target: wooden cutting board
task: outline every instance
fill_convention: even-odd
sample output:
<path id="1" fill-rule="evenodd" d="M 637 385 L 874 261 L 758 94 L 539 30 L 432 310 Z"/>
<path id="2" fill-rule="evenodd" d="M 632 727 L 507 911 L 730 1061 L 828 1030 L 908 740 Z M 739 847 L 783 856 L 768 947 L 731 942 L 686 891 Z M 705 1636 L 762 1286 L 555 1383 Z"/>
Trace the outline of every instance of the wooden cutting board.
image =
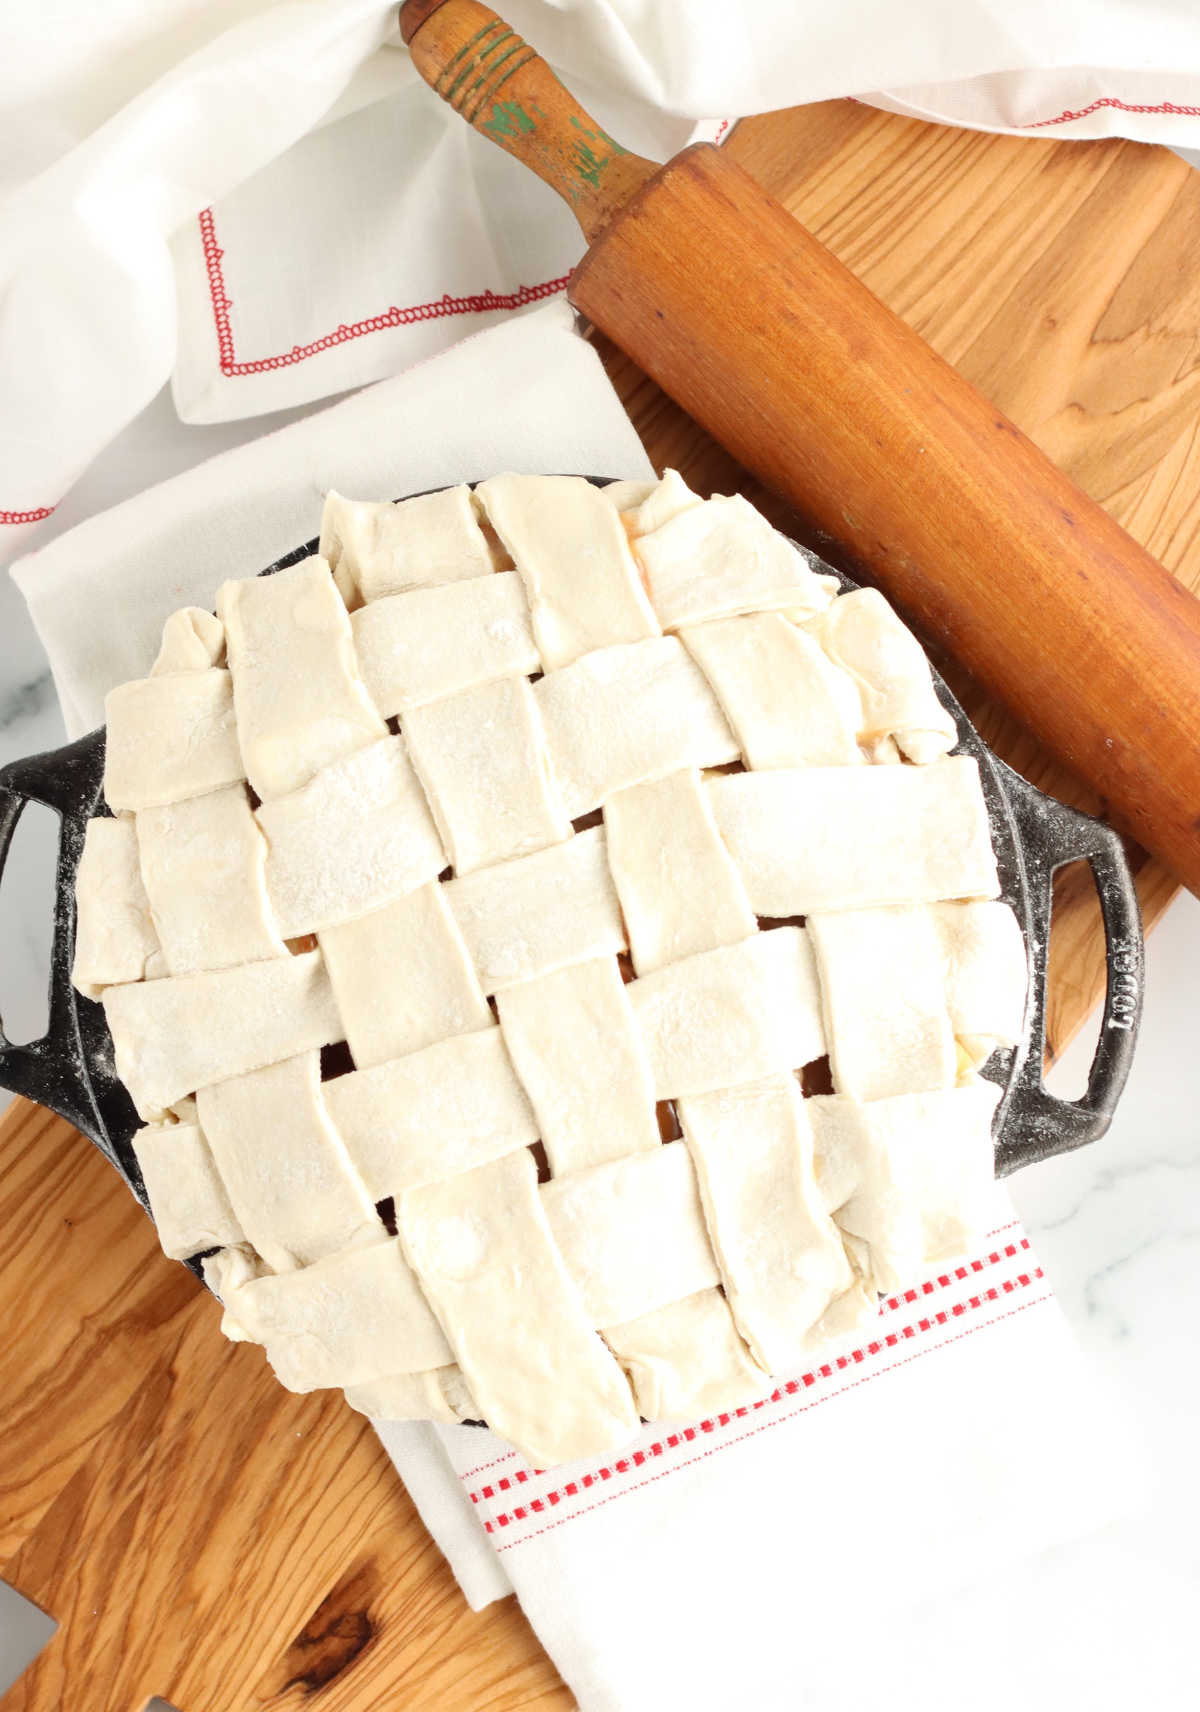
<path id="1" fill-rule="evenodd" d="M 295 1398 L 276 1385 L 259 1350 L 222 1341 L 215 1306 L 184 1269 L 162 1258 L 150 1226 L 101 1157 L 63 1122 L 19 1101 L 0 1126 L 0 1574 L 60 1622 L 49 1648 L 0 1704 L 0 1712 L 137 1712 L 157 1693 L 183 1712 L 503 1712 L 570 1707 L 572 1701 L 511 1599 L 472 1616 L 366 1423 L 332 1394 Z M 1200 177 L 1166 152 L 1126 143 L 998 139 L 947 131 L 844 102 L 743 122 L 727 146 L 881 295 L 988 394 L 1174 572 L 1195 586 L 1200 571 Z M 623 357 L 601 353 L 656 465 L 675 464 L 700 490 L 744 491 L 784 526 L 796 526 Z M 1085 883 L 1065 888 L 1056 937 L 1051 1039 L 1060 1048 L 1088 1011 L 1103 974 L 1096 912 Z M 997 749 L 1036 782 L 1094 810 L 1086 798 L 949 668 L 971 714 Z M 1157 865 L 1139 859 L 1139 888 L 1148 921 L 1162 910 L 1174 887 Z"/>

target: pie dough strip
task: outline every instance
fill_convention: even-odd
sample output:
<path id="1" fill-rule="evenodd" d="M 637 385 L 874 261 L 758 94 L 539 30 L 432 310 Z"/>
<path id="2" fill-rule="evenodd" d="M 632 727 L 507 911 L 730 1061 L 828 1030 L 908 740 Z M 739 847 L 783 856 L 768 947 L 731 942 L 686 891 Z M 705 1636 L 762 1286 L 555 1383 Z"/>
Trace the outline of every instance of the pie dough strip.
<path id="1" fill-rule="evenodd" d="M 473 960 L 484 992 L 489 995 L 572 964 L 626 949 L 620 908 L 609 870 L 603 828 L 592 828 L 541 852 L 445 883 L 445 894 Z"/>
<path id="2" fill-rule="evenodd" d="M 492 1025 L 477 1033 L 450 1038 L 406 1057 L 330 1080 L 322 1086 L 326 1108 L 374 1202 L 471 1169 L 533 1143 L 539 1134 L 533 1112 L 508 1056 L 500 1029 Z"/>
<path id="3" fill-rule="evenodd" d="M 855 682 L 831 663 L 815 640 L 776 611 L 713 621 L 684 630 L 680 637 L 711 685 L 739 744 L 747 766 L 758 769 L 857 765 L 865 759 L 856 739 L 862 713 Z"/>
<path id="4" fill-rule="evenodd" d="M 134 1135 L 132 1143 L 162 1249 L 171 1258 L 182 1260 L 209 1250 L 241 1243 L 245 1239 L 199 1123 L 184 1122 L 143 1128 Z"/>
<path id="5" fill-rule="evenodd" d="M 264 802 L 300 788 L 323 768 L 386 736 L 386 729 L 357 673 L 348 614 L 323 558 L 312 556 L 270 576 L 225 582 L 217 593 L 217 611 L 224 624 L 242 758 L 251 786 Z"/>
<path id="6" fill-rule="evenodd" d="M 205 1283 L 223 1305 L 221 1332 L 229 1340 L 235 1342 L 255 1342 L 253 1335 L 242 1326 L 228 1304 L 242 1285 L 269 1275 L 266 1265 L 248 1244 L 241 1244 L 220 1249 L 202 1259 L 201 1268 Z"/>
<path id="7" fill-rule="evenodd" d="M 707 785 L 718 827 L 740 870 L 752 906 L 759 916 L 783 918 L 817 912 L 997 896 L 999 886 L 977 763 L 972 757 L 951 757 L 928 767 L 811 768 L 715 777 Z"/>
<path id="8" fill-rule="evenodd" d="M 603 492 L 579 476 L 527 476 L 504 474 L 480 483 L 476 492 L 497 535 L 510 554 L 525 584 L 537 647 L 548 670 L 562 667 L 590 651 L 659 635 L 659 627 L 643 589 L 623 524 Z"/>
<path id="9" fill-rule="evenodd" d="M 627 991 L 646 1046 L 659 1099 L 707 1093 L 805 1065 L 825 1053 L 825 1035 L 816 970 L 807 934 L 798 927 L 782 927 L 758 934 L 739 943 L 692 956 L 632 982 Z"/>
<path id="10" fill-rule="evenodd" d="M 266 843 L 253 816 L 245 786 L 240 783 L 181 802 L 139 810 L 136 819 L 142 877 L 169 974 L 182 974 L 284 955 L 287 949 L 276 928 L 265 889 Z"/>
<path id="11" fill-rule="evenodd" d="M 400 1373 L 418 1373 L 451 1365 L 453 1355 L 397 1240 L 387 1238 L 380 1226 L 380 1242 L 340 1253 L 297 1271 L 232 1281 L 237 1275 L 225 1266 L 205 1262 L 205 1276 L 225 1305 L 225 1335 L 264 1345 L 272 1367 L 283 1386 L 295 1392 L 364 1385 Z"/>
<path id="12" fill-rule="evenodd" d="M 318 938 L 356 1067 L 361 1070 L 403 1056 L 450 1037 L 491 1027 L 493 1020 L 466 947 L 440 884 L 433 880 L 381 909 L 319 932 Z"/>
<path id="13" fill-rule="evenodd" d="M 282 1062 L 199 1089 L 196 1098 L 199 1120 L 244 1235 L 275 1273 L 306 1266 L 337 1252 L 378 1241 L 382 1228 L 373 1204 L 322 1104 L 318 1052 L 308 1051 Z"/>
<path id="14" fill-rule="evenodd" d="M 757 931 L 756 920 L 736 867 L 720 837 L 707 796 L 694 769 L 615 793 L 603 806 L 609 864 L 627 930 L 634 967 L 640 976 L 692 954 L 742 940 Z"/>
<path id="15" fill-rule="evenodd" d="M 342 1039 L 342 1027 L 319 951 L 216 970 L 108 987 L 102 1000 L 114 1044 L 116 1069 L 144 1120 L 156 1120 L 171 1105 L 201 1087 Z"/>
<path id="16" fill-rule="evenodd" d="M 691 1159 L 683 1142 L 673 1142 L 571 1173 L 541 1185 L 539 1193 L 556 1244 L 582 1298 L 591 1325 L 605 1329 L 663 1307 L 721 1282 L 710 1243 Z"/>
<path id="17" fill-rule="evenodd" d="M 861 736 L 865 747 L 878 751 L 892 740 L 909 760 L 920 763 L 934 762 L 954 747 L 959 738 L 955 721 L 942 705 L 934 687 L 929 662 L 922 647 L 877 589 L 866 588 L 844 593 L 806 626 L 833 662 L 854 680 L 861 698 Z"/>
<path id="18" fill-rule="evenodd" d="M 469 1387 L 489 1425 L 538 1468 L 615 1449 L 637 1430 L 638 1418 L 628 1384 L 618 1364 L 588 1322 L 580 1297 L 559 1253 L 539 1199 L 533 1157 L 523 1150 L 462 1176 L 407 1192 L 398 1202 L 397 1217 L 406 1253 L 427 1293 Z"/>
<path id="19" fill-rule="evenodd" d="M 958 1063 L 948 1007 L 942 950 L 928 909 L 893 907 L 808 917 L 808 929 L 819 973 L 826 1034 L 835 1091 L 864 1100 L 876 1100 L 903 1093 L 952 1087 Z"/>
<path id="20" fill-rule="evenodd" d="M 975 1077 L 953 1089 L 901 1095 L 867 1103 L 840 1096 L 817 1096 L 805 1102 L 815 1137 L 818 1182 L 825 1202 L 841 1229 L 867 1246 L 874 1289 L 888 1293 L 907 1287 L 923 1269 L 973 1252 L 987 1228 L 989 1190 L 994 1176 L 992 1120 L 1001 1091 L 996 1084 Z"/>
<path id="21" fill-rule="evenodd" d="M 615 959 L 608 956 L 570 966 L 505 990 L 498 996 L 498 1013 L 508 1051 L 531 1102 L 552 1172 L 557 1176 L 624 1155 L 662 1149 L 656 1116 L 653 1078 Z"/>
<path id="22" fill-rule="evenodd" d="M 631 478 L 616 480 L 608 483 L 599 489 L 603 496 L 620 513 L 626 517 L 654 492 L 659 483 L 655 480 L 640 480 Z"/>
<path id="23" fill-rule="evenodd" d="M 626 530 L 630 537 L 634 539 L 656 530 L 683 511 L 702 503 L 701 498 L 690 489 L 675 469 L 665 469 L 661 480 L 636 497 L 631 495 L 628 503 L 618 507 L 623 511 Z M 640 484 L 624 484 L 632 488 Z"/>
<path id="24" fill-rule="evenodd" d="M 125 683 L 110 690 L 105 700 L 106 736 L 104 791 L 109 807 L 115 811 L 140 809 L 178 801 L 232 784 L 245 777 L 235 720 L 230 672 L 220 668 L 171 673 Z"/>
<path id="25" fill-rule="evenodd" d="M 605 802 L 604 816 L 611 871 L 619 895 L 636 971 L 641 976 L 691 955 L 743 940 L 759 931 L 739 876 L 719 835 L 697 773 L 689 769 L 616 793 Z M 694 1419 L 709 1410 L 733 1407 L 762 1392 L 763 1376 L 741 1340 L 712 1271 L 705 1271 L 706 1288 L 649 1310 L 628 1306 L 628 1319 L 603 1331 L 633 1386 L 639 1412 L 648 1420 L 671 1416 Z M 697 501 L 672 471 L 642 509 Z M 670 1217 L 661 1220 L 658 1234 L 647 1233 L 646 1246 L 670 1248 Z M 693 1187 L 691 1205 L 700 1235 L 701 1214 Z M 677 1150 L 659 1148 L 658 1157 L 676 1158 Z"/>
<path id="26" fill-rule="evenodd" d="M 388 1375 L 347 1389 L 345 1393 L 347 1403 L 358 1412 L 378 1421 L 434 1421 L 449 1423 L 479 1419 L 480 1412 L 469 1392 L 458 1367 L 452 1364 L 445 1367 L 414 1373 Z"/>
<path id="27" fill-rule="evenodd" d="M 268 842 L 266 884 L 279 931 L 289 939 L 364 916 L 434 879 L 447 863 L 445 853 L 421 786 L 401 738 L 389 736 L 324 769 L 298 790 L 259 806 L 256 819 Z"/>
<path id="28" fill-rule="evenodd" d="M 612 957 L 585 963 L 501 993 L 497 1004 L 516 1064 L 531 1096 L 556 1181 L 543 1187 L 543 1198 L 560 1242 L 572 1241 L 566 1263 L 584 1289 L 590 1317 L 597 1326 L 619 1323 L 613 1342 L 645 1414 L 667 1396 L 676 1410 L 699 1409 L 718 1397 L 724 1407 L 758 1393 L 762 1378 L 739 1338 L 720 1291 L 685 1150 L 659 1145 L 650 1072 Z M 706 1340 L 704 1366 L 689 1374 L 681 1361 L 700 1335 Z M 694 777 L 685 781 L 684 802 L 704 802 Z M 620 1150 L 611 1166 L 581 1169 Z M 666 1204 L 653 1191 L 660 1183 L 674 1189 Z M 738 930 L 757 931 L 747 907 Z M 563 1222 L 555 1222 L 554 1207 L 563 1208 Z M 661 805 L 669 814 L 675 792 Z"/>
<path id="29" fill-rule="evenodd" d="M 164 623 L 159 652 L 149 674 L 153 677 L 178 672 L 204 670 L 225 664 L 225 637 L 223 623 L 213 614 L 197 607 L 186 607 L 173 612 Z"/>
<path id="30" fill-rule="evenodd" d="M 542 662 L 535 645 L 524 590 L 517 572 L 506 571 L 432 589 L 423 589 L 374 601 L 352 614 L 351 623 L 360 672 L 379 713 L 387 718 L 498 679 L 541 671 Z"/>
<path id="31" fill-rule="evenodd" d="M 932 905 L 929 911 L 941 950 L 948 1004 L 953 1032 L 977 1068 L 996 1048 L 1015 1044 L 1022 1036 L 1028 985 L 1028 966 L 1022 930 L 1012 909 L 1003 902 L 949 902 Z"/>
<path id="32" fill-rule="evenodd" d="M 770 1372 L 784 1373 L 804 1358 L 809 1333 L 835 1299 L 854 1284 L 853 1274 L 838 1233 L 818 1194 L 813 1166 L 813 1140 L 796 1079 L 791 1074 L 678 1102 L 679 1116 L 695 1168 L 710 1235 L 734 1321 L 759 1363 Z"/>
<path id="33" fill-rule="evenodd" d="M 637 538 L 636 552 L 644 571 L 651 603 L 664 631 L 716 618 L 766 609 L 782 609 L 816 615 L 830 603 L 828 590 L 814 572 L 808 559 L 741 496 L 713 498 L 679 511 L 656 529 Z"/>
<path id="34" fill-rule="evenodd" d="M 135 820 L 130 814 L 111 818 L 96 817 L 88 821 L 76 876 L 76 922 L 72 981 L 78 992 L 96 1000 L 106 986 L 142 980 L 159 947 L 140 870 Z"/>
<path id="35" fill-rule="evenodd" d="M 554 771 L 559 780 L 566 811 L 574 819 L 593 811 L 617 791 L 687 768 L 717 766 L 737 759 L 740 751 L 707 681 L 676 637 L 662 638 L 600 650 L 559 671 L 550 672 L 534 686 Z"/>
<path id="36" fill-rule="evenodd" d="M 638 1413 L 648 1421 L 695 1421 L 747 1405 L 767 1392 L 771 1383 L 740 1337 L 722 1291 L 711 1287 L 624 1323 L 606 1327 L 601 1334 L 620 1362 L 632 1388 Z"/>
<path id="37" fill-rule="evenodd" d="M 325 500 L 318 551 L 329 564 L 348 606 L 360 596 L 368 602 L 419 587 L 431 587 L 482 576 L 492 571 L 491 555 L 479 524 L 471 491 L 465 484 L 395 503 L 355 502 L 331 490 Z"/>
<path id="38" fill-rule="evenodd" d="M 548 766 L 546 744 L 533 694 L 525 677 L 513 677 L 477 687 L 405 713 L 401 726 L 453 867 L 460 876 L 567 839 L 572 831 Z"/>

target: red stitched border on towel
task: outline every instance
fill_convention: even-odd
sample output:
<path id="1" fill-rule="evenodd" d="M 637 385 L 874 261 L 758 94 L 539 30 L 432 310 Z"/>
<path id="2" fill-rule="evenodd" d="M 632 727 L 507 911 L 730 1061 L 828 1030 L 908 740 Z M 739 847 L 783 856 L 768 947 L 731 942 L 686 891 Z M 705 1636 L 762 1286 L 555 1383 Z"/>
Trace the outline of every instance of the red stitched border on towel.
<path id="1" fill-rule="evenodd" d="M 401 307 L 393 305 L 381 313 L 351 324 L 343 324 L 317 341 L 295 346 L 289 351 L 250 361 L 239 361 L 236 357 L 229 313 L 233 301 L 227 296 L 221 263 L 224 254 L 217 242 L 211 207 L 198 216 L 217 338 L 221 373 L 229 377 L 263 373 L 293 365 L 363 335 L 394 327 L 450 316 L 520 308 L 554 295 L 565 288 L 569 274 L 504 294 L 488 291 L 459 298 L 446 293 L 440 300 Z"/>
<path id="2" fill-rule="evenodd" d="M 884 1351 L 892 1349 L 1031 1284 L 1045 1276 L 1039 1266 L 965 1300 L 894 1331 L 889 1331 L 785 1383 L 765 1398 L 673 1432 L 654 1443 L 533 1501 L 528 1508 L 536 1510 L 624 1473 L 669 1450 L 713 1432 L 766 1407 L 803 1391 Z M 954 1269 L 887 1303 L 886 1308 L 895 1308 L 950 1285 L 1029 1247 L 1027 1240 Z M 531 1479 L 530 1471 L 520 1468 L 469 1494 L 472 1503 L 489 1500 Z M 525 1519 L 529 1510 L 520 1506 L 483 1523 L 488 1532 Z"/>
<path id="3" fill-rule="evenodd" d="M 212 207 L 201 211 L 198 218 L 218 345 L 220 371 L 228 377 L 258 374 L 290 366 L 353 339 L 389 328 L 457 315 L 516 309 L 546 299 L 565 289 L 570 276 L 566 274 L 531 286 L 522 285 L 509 294 L 489 291 L 456 297 L 448 293 L 439 299 L 407 306 L 391 306 L 381 313 L 350 324 L 344 324 L 314 342 L 295 346 L 289 351 L 250 361 L 237 360 L 230 319 L 231 299 L 227 296 L 221 263 L 224 255 L 216 239 Z M 720 143 L 734 122 L 727 118 L 722 121 L 712 141 Z"/>
<path id="4" fill-rule="evenodd" d="M 1148 115 L 1159 114 L 1177 116 L 1200 117 L 1200 106 L 1182 105 L 1166 102 L 1152 105 L 1127 103 L 1115 97 L 1105 97 L 1097 99 L 1084 108 L 1077 110 L 1067 110 L 1053 117 L 1027 123 L 1018 128 L 1025 129 L 1042 128 L 1076 121 L 1084 118 L 1101 109 L 1113 109 L 1127 113 Z"/>
<path id="5" fill-rule="evenodd" d="M 0 526 L 7 525 L 23 525 L 38 522 L 50 516 L 55 508 L 51 506 L 22 511 L 0 511 Z"/>

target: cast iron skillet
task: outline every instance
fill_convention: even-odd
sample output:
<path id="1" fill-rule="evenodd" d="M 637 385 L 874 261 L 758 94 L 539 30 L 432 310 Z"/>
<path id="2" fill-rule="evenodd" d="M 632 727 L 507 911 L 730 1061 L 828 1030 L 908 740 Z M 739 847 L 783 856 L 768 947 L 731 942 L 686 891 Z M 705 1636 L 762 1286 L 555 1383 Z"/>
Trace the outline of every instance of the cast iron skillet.
<path id="1" fill-rule="evenodd" d="M 937 693 L 959 728 L 956 752 L 973 755 L 978 762 L 1004 898 L 1018 914 L 1028 953 L 1030 984 L 1024 1036 L 1016 1047 L 994 1054 L 983 1073 L 1003 1088 L 994 1123 L 996 1175 L 1087 1144 L 1105 1134 L 1129 1071 L 1141 1010 L 1143 946 L 1136 894 L 1120 840 L 1111 828 L 1040 793 L 989 751 L 943 680 L 935 673 Z M 100 1147 L 145 1206 L 146 1197 L 130 1141 L 140 1122 L 115 1070 L 112 1044 L 101 1005 L 77 994 L 70 982 L 75 930 L 74 883 L 87 820 L 108 812 L 103 800 L 104 730 L 99 729 L 68 745 L 0 768 L 0 876 L 18 818 L 29 801 L 56 811 L 61 820 L 47 1034 L 36 1042 L 15 1046 L 0 1032 L 0 1084 L 61 1114 Z M 1090 862 L 1098 892 L 1106 934 L 1107 984 L 1100 1035 L 1084 1096 L 1074 1103 L 1055 1098 L 1041 1085 L 1051 880 L 1056 867 L 1079 859 Z M 261 572 L 270 575 L 317 551 L 314 538 Z M 846 590 L 858 586 L 824 564 Z"/>

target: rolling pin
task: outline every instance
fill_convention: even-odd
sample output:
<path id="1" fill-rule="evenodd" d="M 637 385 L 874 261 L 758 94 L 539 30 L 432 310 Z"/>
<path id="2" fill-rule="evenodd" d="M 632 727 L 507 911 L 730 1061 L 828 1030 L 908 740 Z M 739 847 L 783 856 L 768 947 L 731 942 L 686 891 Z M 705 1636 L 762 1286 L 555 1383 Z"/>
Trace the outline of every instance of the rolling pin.
<path id="1" fill-rule="evenodd" d="M 570 204 L 590 244 L 567 289 L 570 301 L 747 468 L 792 504 L 818 536 L 825 536 L 1104 799 L 1112 821 L 1164 859 L 1188 888 L 1200 895 L 1200 603 L 734 162 L 711 145 L 693 145 L 662 165 L 626 151 L 581 109 L 534 50 L 478 0 L 406 0 L 399 21 L 418 71 L 474 128 L 531 168 Z"/>

